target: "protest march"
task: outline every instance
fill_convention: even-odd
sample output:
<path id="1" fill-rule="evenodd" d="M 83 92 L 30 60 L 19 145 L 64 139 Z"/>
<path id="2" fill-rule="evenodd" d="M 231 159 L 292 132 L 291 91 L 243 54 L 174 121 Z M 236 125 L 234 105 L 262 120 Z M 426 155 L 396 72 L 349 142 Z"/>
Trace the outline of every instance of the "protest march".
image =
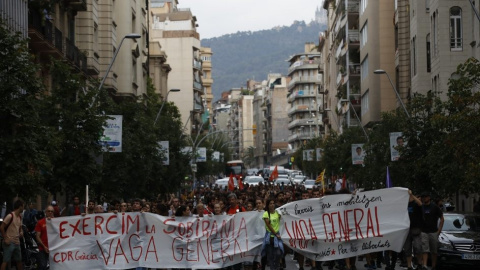
<path id="1" fill-rule="evenodd" d="M 140 212 L 124 213 L 106 213 L 81 216 L 59 217 L 47 221 L 48 242 L 50 249 L 50 269 L 78 269 L 78 262 L 86 269 L 124 269 L 138 267 L 148 267 L 214 269 L 257 259 L 261 252 L 265 229 L 261 211 L 237 212 L 233 215 L 211 215 L 184 217 L 172 217 Z M 410 224 L 407 208 L 409 195 L 406 188 L 390 188 L 351 194 L 340 194 L 290 202 L 276 209 L 283 216 L 279 231 L 283 244 L 309 258 L 319 261 L 327 261 L 355 256 L 384 250 L 401 251 L 409 229 Z"/>

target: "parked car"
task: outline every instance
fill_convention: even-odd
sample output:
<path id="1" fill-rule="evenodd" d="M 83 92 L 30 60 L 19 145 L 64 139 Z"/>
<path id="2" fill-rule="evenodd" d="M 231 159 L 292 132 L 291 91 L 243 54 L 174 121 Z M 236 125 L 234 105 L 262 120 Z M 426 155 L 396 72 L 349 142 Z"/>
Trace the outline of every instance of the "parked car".
<path id="1" fill-rule="evenodd" d="M 250 176 L 257 175 L 259 170 L 260 169 L 254 168 L 250 168 L 252 169 L 247 169 L 247 175 Z"/>
<path id="2" fill-rule="evenodd" d="M 220 189 L 224 189 L 229 186 L 228 185 L 229 177 L 225 178 L 224 178 L 216 180 L 214 186 L 218 186 Z M 234 186 L 237 187 L 238 185 L 237 180 L 234 176 L 233 181 L 234 179 Z"/>
<path id="3" fill-rule="evenodd" d="M 291 181 L 287 178 L 289 177 L 281 176 L 279 176 L 276 180 L 275 178 L 274 184 L 277 185 L 282 185 L 283 182 L 283 185 L 291 185 Z"/>
<path id="4" fill-rule="evenodd" d="M 318 185 L 314 182 L 317 180 L 311 179 L 308 179 L 304 180 L 303 184 L 306 190 L 307 189 L 313 189 L 314 186 L 316 186 Z"/>
<path id="5" fill-rule="evenodd" d="M 265 182 L 264 178 L 260 176 L 247 176 L 244 181 L 243 183 L 245 184 L 249 184 L 251 186 L 256 186 L 260 183 L 264 184 Z"/>
<path id="6" fill-rule="evenodd" d="M 301 175 L 296 175 L 290 178 L 294 184 L 299 185 L 303 183 L 303 182 L 306 178 L 305 176 Z"/>
<path id="7" fill-rule="evenodd" d="M 444 219 L 445 219 L 442 231 L 439 236 L 438 264 L 438 268 L 449 268 L 460 269 L 471 268 L 480 269 L 480 214 L 474 213 L 459 213 L 449 212 L 444 214 Z"/>

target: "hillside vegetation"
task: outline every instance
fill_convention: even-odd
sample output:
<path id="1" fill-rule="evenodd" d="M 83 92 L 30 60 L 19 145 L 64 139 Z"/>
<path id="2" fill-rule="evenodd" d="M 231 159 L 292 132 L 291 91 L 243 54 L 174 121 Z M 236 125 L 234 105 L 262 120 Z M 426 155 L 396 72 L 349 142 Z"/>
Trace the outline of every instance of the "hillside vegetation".
<path id="1" fill-rule="evenodd" d="M 202 47 L 212 47 L 212 75 L 214 82 L 212 87 L 215 101 L 220 98 L 221 92 L 226 91 L 232 88 L 245 87 L 247 79 L 253 79 L 259 81 L 263 80 L 267 78 L 268 73 L 277 73 L 286 74 L 288 67 L 287 59 L 292 55 L 304 52 L 304 43 L 309 42 L 318 43 L 319 33 L 324 30 L 327 26 L 312 22 L 308 24 L 302 21 L 297 21 L 290 26 L 278 27 L 272 29 L 252 32 L 239 32 L 219 37 L 201 40 Z"/>

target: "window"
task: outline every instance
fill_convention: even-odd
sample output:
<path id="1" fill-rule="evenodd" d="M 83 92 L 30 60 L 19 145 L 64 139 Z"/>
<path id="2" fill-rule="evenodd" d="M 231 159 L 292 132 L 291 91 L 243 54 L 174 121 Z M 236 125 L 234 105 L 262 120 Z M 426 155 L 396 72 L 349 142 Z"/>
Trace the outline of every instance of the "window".
<path id="1" fill-rule="evenodd" d="M 416 61 L 416 56 L 417 52 L 416 47 L 416 36 L 414 36 L 411 42 L 412 50 L 412 77 L 416 76 L 416 66 L 417 68 Z"/>
<path id="2" fill-rule="evenodd" d="M 367 42 L 368 38 L 368 21 L 367 21 L 362 28 L 360 34 L 360 46 L 362 49 Z"/>
<path id="3" fill-rule="evenodd" d="M 426 39 L 426 48 L 427 64 L 427 72 L 431 72 L 431 63 L 430 40 L 430 34 L 427 34 Z"/>
<path id="4" fill-rule="evenodd" d="M 454 7 L 450 8 L 450 47 L 452 51 L 455 51 L 462 50 L 462 22 L 461 24 L 462 16 L 462 12 L 461 8 L 457 7 Z"/>
<path id="5" fill-rule="evenodd" d="M 361 79 L 362 81 L 366 78 L 368 77 L 368 73 L 369 69 L 368 64 L 368 54 L 364 59 L 361 64 Z"/>
<path id="6" fill-rule="evenodd" d="M 368 4 L 368 0 L 361 0 L 360 7 L 360 15 L 362 15 L 366 8 Z"/>
<path id="7" fill-rule="evenodd" d="M 369 108 L 369 89 L 367 89 L 363 95 L 362 97 L 361 106 L 361 116 L 362 116 L 368 112 Z"/>

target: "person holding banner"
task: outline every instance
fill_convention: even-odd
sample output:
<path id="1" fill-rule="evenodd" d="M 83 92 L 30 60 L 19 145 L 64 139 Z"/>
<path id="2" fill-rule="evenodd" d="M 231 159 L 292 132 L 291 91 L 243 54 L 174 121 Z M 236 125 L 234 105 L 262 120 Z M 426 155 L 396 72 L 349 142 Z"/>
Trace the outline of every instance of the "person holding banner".
<path id="1" fill-rule="evenodd" d="M 36 241 L 38 245 L 39 250 L 38 263 L 38 269 L 41 270 L 48 269 L 49 252 L 47 232 L 46 225 L 46 220 L 49 220 L 54 217 L 54 210 L 53 206 L 48 206 L 45 210 L 45 218 L 39 220 L 35 227 L 36 237 Z"/>
<path id="2" fill-rule="evenodd" d="M 282 258 L 284 250 L 283 249 L 283 244 L 281 240 L 281 236 L 279 232 L 281 215 L 276 211 L 275 199 L 269 198 L 266 203 L 267 209 L 263 215 L 263 219 L 265 223 L 266 228 L 266 232 L 264 240 L 264 250 L 262 250 L 262 255 L 265 251 L 267 258 L 271 270 L 280 270 L 280 259 Z"/>

